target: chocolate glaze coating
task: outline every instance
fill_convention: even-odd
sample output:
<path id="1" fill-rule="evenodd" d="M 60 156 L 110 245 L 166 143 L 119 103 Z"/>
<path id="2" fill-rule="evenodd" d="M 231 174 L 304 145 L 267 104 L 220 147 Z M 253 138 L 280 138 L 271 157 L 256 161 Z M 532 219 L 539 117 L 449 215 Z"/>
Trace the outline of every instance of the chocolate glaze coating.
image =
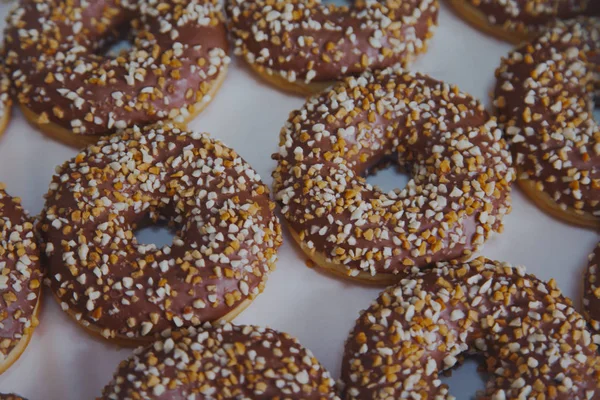
<path id="1" fill-rule="evenodd" d="M 31 333 L 38 324 L 38 320 L 33 314 L 40 295 L 42 280 L 42 272 L 40 266 L 39 251 L 32 221 L 20 205 L 20 199 L 9 196 L 5 191 L 5 185 L 0 183 L 0 363 L 7 358 L 25 335 Z"/>
<path id="2" fill-rule="evenodd" d="M 453 398 L 439 379 L 440 372 L 455 367 L 464 355 L 475 354 L 483 356 L 490 379 L 478 399 L 553 399 L 586 400 L 600 397 L 600 361 L 594 341 L 599 340 L 587 330 L 585 319 L 572 308 L 571 301 L 563 296 L 553 280 L 547 283 L 507 264 L 480 258 L 467 263 L 442 263 L 429 270 L 417 270 L 405 276 L 398 285 L 386 289 L 372 305 L 360 316 L 346 344 L 342 375 L 346 399 L 372 399 L 423 398 L 440 400 Z"/>
<path id="3" fill-rule="evenodd" d="M 21 104 L 40 116 L 38 123 L 53 122 L 80 135 L 97 135 L 109 133 L 135 124 L 142 125 L 165 119 L 184 120 L 195 103 L 211 101 L 205 97 L 216 77 L 229 61 L 227 39 L 219 0 L 93 0 L 49 0 L 22 0 L 9 16 L 5 39 L 5 59 Z M 134 35 L 132 49 L 116 57 L 98 55 L 129 21 Z"/>
<path id="4" fill-rule="evenodd" d="M 490 24 L 501 26 L 507 30 L 525 34 L 541 32 L 547 24 L 557 19 L 566 19 L 573 18 L 579 15 L 583 16 L 600 15 L 600 3 L 596 0 L 462 0 L 467 4 L 478 9 L 487 16 Z"/>
<path id="5" fill-rule="evenodd" d="M 584 310 L 583 314 L 587 319 L 590 325 L 595 331 L 600 332 L 600 263 L 600 242 L 596 247 L 593 253 L 589 255 L 589 261 L 584 280 L 584 291 L 583 300 Z"/>
<path id="6" fill-rule="evenodd" d="M 303 347 L 290 335 L 270 329 L 251 326 L 236 326 L 228 324 L 218 327 L 191 328 L 184 332 L 175 334 L 144 349 L 140 349 L 129 359 L 121 363 L 111 383 L 104 388 L 102 400 L 162 399 L 231 400 L 253 399 L 257 400 L 284 399 L 289 400 L 298 399 L 315 400 L 338 399 L 335 392 L 335 382 L 310 351 Z"/>
<path id="7" fill-rule="evenodd" d="M 252 0 L 229 0 L 228 9 L 231 30 L 235 39 L 236 53 L 243 56 L 250 63 L 262 68 L 267 68 L 271 73 L 282 76 L 291 82 L 300 80 L 306 83 L 336 80 L 345 76 L 356 75 L 368 69 L 380 69 L 399 63 L 407 63 L 415 54 L 425 51 L 427 42 L 433 35 L 433 30 L 437 22 L 438 0 L 359 0 L 351 7 L 342 7 L 329 4 L 325 5 L 319 0 Z"/>
<path id="8" fill-rule="evenodd" d="M 262 291 L 269 273 L 273 268 L 281 238 L 280 226 L 266 187 L 256 172 L 234 151 L 205 134 L 185 132 L 172 125 L 158 125 L 139 129 L 135 128 L 92 145 L 58 168 L 50 186 L 41 221 L 41 231 L 49 284 L 64 310 L 68 310 L 84 326 L 94 325 L 107 338 L 149 339 L 163 331 L 217 320 L 235 309 L 246 299 L 252 299 Z M 138 243 L 134 236 L 135 229 L 158 220 L 167 221 L 176 232 L 172 245 L 161 248 Z"/>
<path id="9" fill-rule="evenodd" d="M 508 55 L 496 73 L 497 79 L 495 102 L 500 121 L 508 135 L 520 178 L 534 182 L 538 190 L 545 192 L 563 209 L 570 209 L 580 214 L 591 214 L 599 219 L 600 183 L 600 131 L 592 113 L 593 98 L 599 88 L 600 56 L 600 19 L 593 18 L 557 22 L 544 34 L 532 42 L 525 44 Z"/>
<path id="10" fill-rule="evenodd" d="M 397 274 L 411 266 L 425 266 L 433 262 L 468 255 L 486 240 L 493 231 L 501 229 L 503 216 L 510 211 L 510 184 L 513 178 L 511 159 L 500 132 L 481 104 L 456 88 L 423 75 L 407 73 L 398 67 L 375 73 L 366 73 L 358 78 L 348 78 L 332 89 L 309 98 L 303 108 L 292 113 L 281 133 L 277 168 L 274 174 L 274 190 L 285 217 L 309 251 L 321 254 L 334 263 L 345 266 L 350 277 L 364 271 L 371 274 Z M 405 189 L 387 193 L 368 184 L 362 177 L 368 169 L 390 157 L 411 172 L 412 178 Z"/>
<path id="11" fill-rule="evenodd" d="M 11 112 L 12 100 L 10 96 L 10 81 L 4 67 L 0 65 L 0 121 L 4 120 L 7 116 L 6 114 Z"/>

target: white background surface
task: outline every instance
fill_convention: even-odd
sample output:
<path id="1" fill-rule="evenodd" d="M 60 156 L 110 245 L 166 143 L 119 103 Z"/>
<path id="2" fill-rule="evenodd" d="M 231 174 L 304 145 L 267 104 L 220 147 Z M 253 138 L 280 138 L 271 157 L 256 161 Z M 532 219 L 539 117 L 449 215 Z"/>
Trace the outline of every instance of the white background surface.
<path id="1" fill-rule="evenodd" d="M 276 271 L 271 275 L 265 291 L 235 322 L 273 327 L 293 334 L 321 360 L 335 378 L 339 377 L 344 341 L 360 310 L 366 308 L 379 291 L 332 278 L 306 267 L 305 259 L 286 232 Z M 131 353 L 131 349 L 121 349 L 88 336 L 62 312 L 47 292 L 41 320 L 30 345 L 19 361 L 0 378 L 0 392 L 14 392 L 33 400 L 77 400 L 94 399 L 110 379 L 119 362 Z M 277 150 L 279 131 L 290 111 L 303 105 L 303 98 L 286 94 L 258 80 L 241 61 L 234 59 L 223 87 L 207 110 L 191 124 L 191 128 L 208 132 L 238 151 L 260 174 L 269 186 L 274 163 L 269 156 Z M 597 232 L 566 225 L 542 213 L 516 187 L 513 193 L 513 212 L 505 220 L 505 233 L 496 236 L 484 246 L 481 255 L 523 265 L 544 280 L 555 278 L 561 289 L 579 305 L 583 275 L 587 257 L 599 239 Z M 494 69 L 512 47 L 476 31 L 457 18 L 444 6 L 441 11 L 439 28 L 427 52 L 411 68 L 455 84 L 490 105 L 489 95 L 494 85 Z M 74 156 L 78 152 L 45 137 L 26 123 L 19 110 L 14 110 L 12 122 L 0 142 L 0 181 L 7 183 L 10 194 L 22 197 L 24 206 L 35 216 L 43 208 L 43 198 L 55 166 Z M 473 362 L 462 367 L 446 380 L 457 399 L 471 399 L 483 385 Z M 401 187 L 407 180 L 391 171 L 384 171 L 369 180 L 386 188 Z M 0 4 L 0 15 L 6 15 L 7 4 Z M 141 240 L 153 240 L 146 234 Z"/>

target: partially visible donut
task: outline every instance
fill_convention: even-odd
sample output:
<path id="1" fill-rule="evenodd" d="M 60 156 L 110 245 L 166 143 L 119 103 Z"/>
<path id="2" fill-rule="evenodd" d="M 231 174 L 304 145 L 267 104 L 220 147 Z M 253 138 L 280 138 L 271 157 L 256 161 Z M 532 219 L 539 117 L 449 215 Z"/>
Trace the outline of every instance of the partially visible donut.
<path id="1" fill-rule="evenodd" d="M 251 326 L 238 326 L 227 324 L 219 327 L 190 328 L 186 331 L 177 333 L 144 349 L 140 349 L 130 358 L 121 363 L 112 380 L 104 389 L 101 399 L 106 400 L 164 399 L 231 400 L 252 399 L 256 400 L 279 399 L 293 400 L 297 399 L 316 400 L 337 399 L 334 380 L 314 356 L 291 336 L 271 329 Z"/>
<path id="2" fill-rule="evenodd" d="M 519 184 L 540 207 L 551 214 L 572 223 L 594 227 L 600 227 L 600 128 L 592 113 L 594 98 L 600 86 L 600 19 L 592 18 L 563 22 L 557 21 L 545 34 L 510 53 L 496 72 L 497 80 L 494 103 L 501 123 L 509 139 L 518 171 Z"/>
<path id="3" fill-rule="evenodd" d="M 1 394 L 0 392 L 0 400 L 27 400 L 15 394 Z"/>
<path id="4" fill-rule="evenodd" d="M 448 389 L 439 378 L 440 373 L 457 366 L 465 355 L 481 355 L 490 378 L 484 392 L 479 394 L 478 399 L 543 399 L 586 400 L 600 398 L 600 358 L 594 336 L 587 330 L 585 319 L 571 306 L 571 301 L 563 296 L 553 280 L 547 283 L 525 273 L 523 269 L 502 263 L 479 258 L 468 263 L 442 263 L 432 269 L 416 271 L 405 276 L 398 285 L 386 289 L 372 305 L 361 315 L 347 341 L 342 369 L 345 399 L 451 399 Z"/>
<path id="5" fill-rule="evenodd" d="M 38 323 L 38 315 L 40 310 L 42 278 L 42 272 L 40 266 L 39 251 L 33 223 L 21 206 L 20 199 L 9 196 L 5 191 L 5 185 L 0 183 L 0 374 L 6 371 L 21 355 L 27 346 Z"/>
<path id="6" fill-rule="evenodd" d="M 308 99 L 301 109 L 293 112 L 281 132 L 277 169 L 274 173 L 274 190 L 293 236 L 312 260 L 327 271 L 367 283 L 388 284 L 395 283 L 403 271 L 413 266 L 423 267 L 433 262 L 469 256 L 496 231 L 501 231 L 503 218 L 510 210 L 510 186 L 514 175 L 511 158 L 495 122 L 480 103 L 457 88 L 424 75 L 407 73 L 398 67 L 348 78 L 338 85 Z M 387 193 L 367 183 L 363 177 L 371 168 L 387 160 L 395 161 L 411 173 L 412 178 L 404 189 Z"/>
<path id="7" fill-rule="evenodd" d="M 197 325 L 206 321 L 231 320 L 249 304 L 263 289 L 269 274 L 275 266 L 276 252 L 281 243 L 281 231 L 268 190 L 256 172 L 233 150 L 205 134 L 183 131 L 171 124 L 130 129 L 90 146 L 58 168 L 50 186 L 41 218 L 42 255 L 48 270 L 48 283 L 63 310 L 89 331 L 119 344 L 128 345 L 151 342 L 163 331 Z M 176 232 L 172 244 L 161 248 L 136 242 L 134 230 L 157 221 L 166 221 Z"/>
<path id="8" fill-rule="evenodd" d="M 557 19 L 568 19 L 580 16 L 600 15 L 600 3 L 596 0 L 448 0 L 454 9 L 467 21 L 477 28 L 504 40 L 517 44 L 532 39 L 543 31 L 547 25 Z"/>
<path id="9" fill-rule="evenodd" d="M 416 54 L 426 51 L 428 41 L 433 35 L 433 30 L 437 24 L 438 0 L 358 0 L 350 7 L 343 7 L 330 4 L 324 5 L 321 0 L 229 0 L 228 7 L 230 29 L 233 35 L 237 54 L 241 55 L 260 76 L 279 87 L 302 94 L 315 93 L 342 77 L 359 74 L 369 69 L 381 69 L 398 63 L 407 64 Z"/>
<path id="10" fill-rule="evenodd" d="M 600 250 L 600 242 L 589 256 L 587 268 L 584 281 L 584 292 L 583 301 L 584 311 L 583 313 L 587 319 L 592 329 L 600 333 Z"/>
<path id="11" fill-rule="evenodd" d="M 227 39 L 220 0 L 165 0 L 161 1 L 141 0 L 96 0 L 91 2 L 80 0 L 52 0 L 46 1 L 22 0 L 9 16 L 5 39 L 5 60 L 22 109 L 28 119 L 45 133 L 70 145 L 81 146 L 95 142 L 99 137 L 133 125 L 145 125 L 168 118 L 182 124 L 191 119 L 203 109 L 214 96 L 224 78 L 229 60 Z M 132 40 L 133 48 L 115 57 L 100 55 L 124 28 L 128 27 L 130 19 L 131 30 L 136 33 Z"/>
<path id="12" fill-rule="evenodd" d="M 12 100 L 10 96 L 10 81 L 3 67 L 0 65 L 0 138 L 4 133 L 10 120 L 12 107 Z"/>

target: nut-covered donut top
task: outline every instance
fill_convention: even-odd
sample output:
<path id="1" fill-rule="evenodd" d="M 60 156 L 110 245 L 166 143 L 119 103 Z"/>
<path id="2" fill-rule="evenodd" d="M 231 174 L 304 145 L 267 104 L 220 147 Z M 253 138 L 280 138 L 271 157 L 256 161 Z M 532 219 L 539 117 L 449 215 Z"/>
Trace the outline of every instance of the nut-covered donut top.
<path id="1" fill-rule="evenodd" d="M 452 86 L 423 75 L 414 75 L 396 68 L 349 78 L 334 88 L 308 99 L 303 108 L 292 113 L 281 134 L 278 167 L 274 174 L 276 198 L 281 202 L 286 219 L 309 251 L 321 253 L 331 261 L 346 266 L 349 275 L 368 274 L 396 274 L 410 266 L 419 266 L 468 254 L 482 244 L 492 231 L 500 229 L 502 217 L 510 210 L 511 159 L 495 123 L 477 101 Z M 411 171 L 412 177 L 405 189 L 386 193 L 366 183 L 361 174 L 387 157 L 396 157 L 398 163 Z"/>
<path id="2" fill-rule="evenodd" d="M 487 16 L 490 24 L 501 26 L 505 29 L 519 33 L 526 34 L 536 33 L 542 31 L 546 24 L 557 19 L 566 19 L 575 17 L 579 15 L 600 15 L 600 4 L 595 0 L 462 0 L 470 5 L 478 9 Z"/>
<path id="3" fill-rule="evenodd" d="M 236 152 L 205 134 L 185 132 L 171 125 L 158 125 L 140 129 L 135 128 L 92 145 L 58 168 L 51 184 L 41 222 L 41 233 L 45 248 L 49 284 L 62 307 L 85 326 L 93 325 L 107 338 L 137 339 L 154 336 L 166 329 L 182 327 L 220 319 L 261 292 L 276 258 L 276 250 L 281 242 L 280 224 L 273 212 L 274 204 L 269 200 L 268 189 L 257 174 Z M 158 220 L 167 221 L 176 231 L 172 245 L 161 247 L 137 243 L 134 233 L 137 228 Z"/>
<path id="4" fill-rule="evenodd" d="M 10 81 L 3 66 L 0 66 L 0 125 L 4 121 L 6 121 L 6 118 L 9 117 L 10 111 L 11 113 L 12 100 L 10 96 Z"/>
<path id="5" fill-rule="evenodd" d="M 39 252 L 33 224 L 21 206 L 19 198 L 13 198 L 6 193 L 4 184 L 0 184 L 0 364 L 20 342 L 24 335 L 29 334 L 38 323 L 34 312 L 40 295 L 42 279 L 42 272 L 40 268 Z"/>
<path id="6" fill-rule="evenodd" d="M 227 41 L 220 2 L 216 0 L 73 0 L 24 0 L 10 13 L 6 35 L 6 61 L 21 104 L 38 115 L 38 123 L 52 122 L 83 135 L 98 135 L 137 124 L 145 124 L 167 118 L 179 121 L 187 118 L 194 104 L 210 101 L 207 95 L 213 82 L 229 61 L 227 54 Z M 115 57 L 98 55 L 130 19 L 131 28 L 135 33 L 132 49 Z"/>
<path id="7" fill-rule="evenodd" d="M 430 270 L 416 271 L 402 279 L 398 285 L 386 289 L 360 317 L 346 344 L 342 375 L 345 386 L 345 399 L 451 399 L 447 386 L 442 384 L 439 378 L 440 372 L 454 367 L 463 355 L 476 353 L 483 356 L 490 379 L 480 399 L 555 399 L 586 400 L 600 397 L 600 360 L 594 340 L 582 316 L 575 311 L 570 301 L 562 296 L 554 281 L 543 282 L 518 267 L 479 258 L 469 263 L 441 264 Z"/>
<path id="8" fill-rule="evenodd" d="M 584 313 L 590 325 L 595 331 L 600 332 L 600 263 L 600 242 L 596 247 L 594 251 L 589 257 L 589 262 L 584 281 L 584 295 L 583 297 Z"/>
<path id="9" fill-rule="evenodd" d="M 228 324 L 220 327 L 191 328 L 185 332 L 177 333 L 144 349 L 140 349 L 129 359 L 121 363 L 111 383 L 104 388 L 102 400 L 161 399 L 212 399 L 217 400 L 234 399 L 238 400 L 251 399 L 311 399 L 316 400 L 339 399 L 335 393 L 335 382 L 310 351 L 301 346 L 292 336 L 270 329 L 251 326 L 236 326 Z"/>
<path id="10" fill-rule="evenodd" d="M 600 198 L 600 173 L 597 167 L 600 162 L 600 130 L 592 114 L 593 98 L 600 81 L 600 19 L 579 19 L 564 23 L 560 21 L 536 40 L 517 49 L 504 59 L 496 74 L 498 78 L 495 105 L 510 141 L 520 178 L 533 181 L 538 189 L 546 193 L 563 208 L 569 208 L 580 214 L 590 214 L 600 217 L 598 205 Z"/>
<path id="11" fill-rule="evenodd" d="M 335 80 L 344 76 L 360 73 L 368 69 L 378 69 L 409 60 L 417 53 L 425 51 L 427 42 L 437 22 L 438 0 L 358 0 L 351 8 L 322 4 L 322 0 L 231 0 L 228 7 L 231 29 L 235 38 L 236 52 L 244 56 L 249 63 L 268 70 L 273 74 L 280 75 L 291 82 L 299 80 L 306 83 Z"/>

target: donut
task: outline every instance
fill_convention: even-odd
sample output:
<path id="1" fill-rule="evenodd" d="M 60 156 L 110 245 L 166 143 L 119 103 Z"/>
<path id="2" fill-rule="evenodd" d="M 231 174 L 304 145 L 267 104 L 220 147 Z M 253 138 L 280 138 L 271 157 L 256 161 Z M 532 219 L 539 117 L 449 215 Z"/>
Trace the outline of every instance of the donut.
<path id="1" fill-rule="evenodd" d="M 287 334 L 270 329 L 246 325 L 240 326 L 227 324 L 217 327 L 189 328 L 183 332 L 178 332 L 145 348 L 138 349 L 133 356 L 121 363 L 113 379 L 103 390 L 102 400 L 167 399 L 211 399 L 215 400 L 234 399 L 252 399 L 256 400 L 279 399 L 291 400 L 296 399 L 317 400 L 336 399 L 335 382 L 310 351 L 306 349 L 294 338 Z"/>
<path id="2" fill-rule="evenodd" d="M 574 18 L 580 15 L 600 15 L 600 3 L 596 0 L 454 0 L 449 1 L 456 13 L 476 28 L 484 32 L 506 41 L 517 44 L 533 39 L 545 30 L 546 25 L 558 19 L 567 19 Z"/>
<path id="3" fill-rule="evenodd" d="M 2 66 L 0 66 L 0 138 L 4 133 L 10 120 L 12 105 L 12 100 L 10 96 L 10 81 Z"/>
<path id="4" fill-rule="evenodd" d="M 400 273 L 413 266 L 423 267 L 433 262 L 470 256 L 494 231 L 502 231 L 502 219 L 510 210 L 510 188 L 514 173 L 511 166 L 512 161 L 496 123 L 479 102 L 450 85 L 421 74 L 412 74 L 395 67 L 376 72 L 368 72 L 357 78 L 349 77 L 338 85 L 308 99 L 302 109 L 292 112 L 281 133 L 279 153 L 273 156 L 279 161 L 274 176 L 274 192 L 293 236 L 310 258 L 324 270 L 365 283 L 390 284 L 396 282 Z M 404 189 L 385 192 L 367 183 L 363 177 L 373 168 L 391 159 L 411 174 L 412 178 Z"/>
<path id="5" fill-rule="evenodd" d="M 587 319 L 592 329 L 600 333 L 600 269 L 599 265 L 600 255 L 600 242 L 596 247 L 593 253 L 589 255 L 589 261 L 584 281 L 583 314 Z"/>
<path id="6" fill-rule="evenodd" d="M 205 134 L 183 131 L 171 123 L 141 128 L 134 127 L 89 146 L 57 169 L 50 185 L 40 223 L 43 259 L 48 270 L 48 284 L 63 309 L 89 332 L 123 346 L 152 342 L 161 333 L 209 321 L 230 320 L 242 311 L 263 289 L 270 272 L 275 266 L 277 248 L 281 245 L 281 229 L 266 187 L 256 172 L 233 150 Z M 175 233 L 172 244 L 162 247 L 137 242 L 135 230 L 161 221 L 167 222 Z"/>
<path id="7" fill-rule="evenodd" d="M 346 343 L 342 371 L 345 399 L 451 399 L 448 388 L 439 378 L 440 373 L 459 365 L 465 355 L 481 356 L 490 377 L 485 389 L 477 399 L 555 399 L 588 400 L 600 397 L 600 361 L 593 335 L 587 330 L 585 320 L 571 305 L 571 301 L 563 296 L 553 280 L 547 283 L 525 273 L 524 268 L 479 258 L 467 263 L 440 263 L 431 269 L 411 271 L 397 285 L 386 289 L 372 305 L 359 318 Z"/>
<path id="8" fill-rule="evenodd" d="M 17 395 L 13 394 L 1 394 L 0 392 L 0 400 L 25 400 L 25 399 Z"/>
<path id="9" fill-rule="evenodd" d="M 40 256 L 33 223 L 20 204 L 20 199 L 12 197 L 6 193 L 4 184 L 0 184 L 0 375 L 17 361 L 29 343 L 35 329 L 38 325 L 41 297 L 41 288 L 43 280 L 40 264 Z"/>
<path id="10" fill-rule="evenodd" d="M 219 0 L 96 0 L 92 2 L 80 0 L 21 0 L 18 6 L 9 14 L 5 36 L 5 60 L 18 96 L 20 106 L 29 121 L 50 136 L 70 145 L 81 147 L 96 141 L 101 136 L 135 125 L 148 125 L 167 118 L 183 124 L 195 117 L 212 99 L 224 79 L 229 61 L 226 30 Z M 132 32 L 132 48 L 114 57 L 101 54 L 129 24 Z"/>
<path id="11" fill-rule="evenodd" d="M 351 7 L 323 4 L 321 0 L 229 0 L 227 8 L 230 30 L 233 36 L 236 54 L 242 56 L 254 71 L 267 81 L 280 88 L 300 94 L 311 94 L 323 90 L 333 82 L 345 77 L 359 74 L 369 69 L 381 69 L 398 63 L 407 64 L 419 53 L 425 52 L 437 23 L 439 5 L 437 0 L 357 0 Z"/>
<path id="12" fill-rule="evenodd" d="M 593 227 L 600 227 L 600 169 L 600 129 L 592 114 L 594 99 L 600 80 L 600 19 L 595 18 L 558 22 L 539 38 L 513 51 L 504 59 L 496 73 L 497 79 L 494 103 L 499 121 L 508 137 L 517 168 L 519 185 L 539 207 L 554 216 L 575 224 Z"/>

